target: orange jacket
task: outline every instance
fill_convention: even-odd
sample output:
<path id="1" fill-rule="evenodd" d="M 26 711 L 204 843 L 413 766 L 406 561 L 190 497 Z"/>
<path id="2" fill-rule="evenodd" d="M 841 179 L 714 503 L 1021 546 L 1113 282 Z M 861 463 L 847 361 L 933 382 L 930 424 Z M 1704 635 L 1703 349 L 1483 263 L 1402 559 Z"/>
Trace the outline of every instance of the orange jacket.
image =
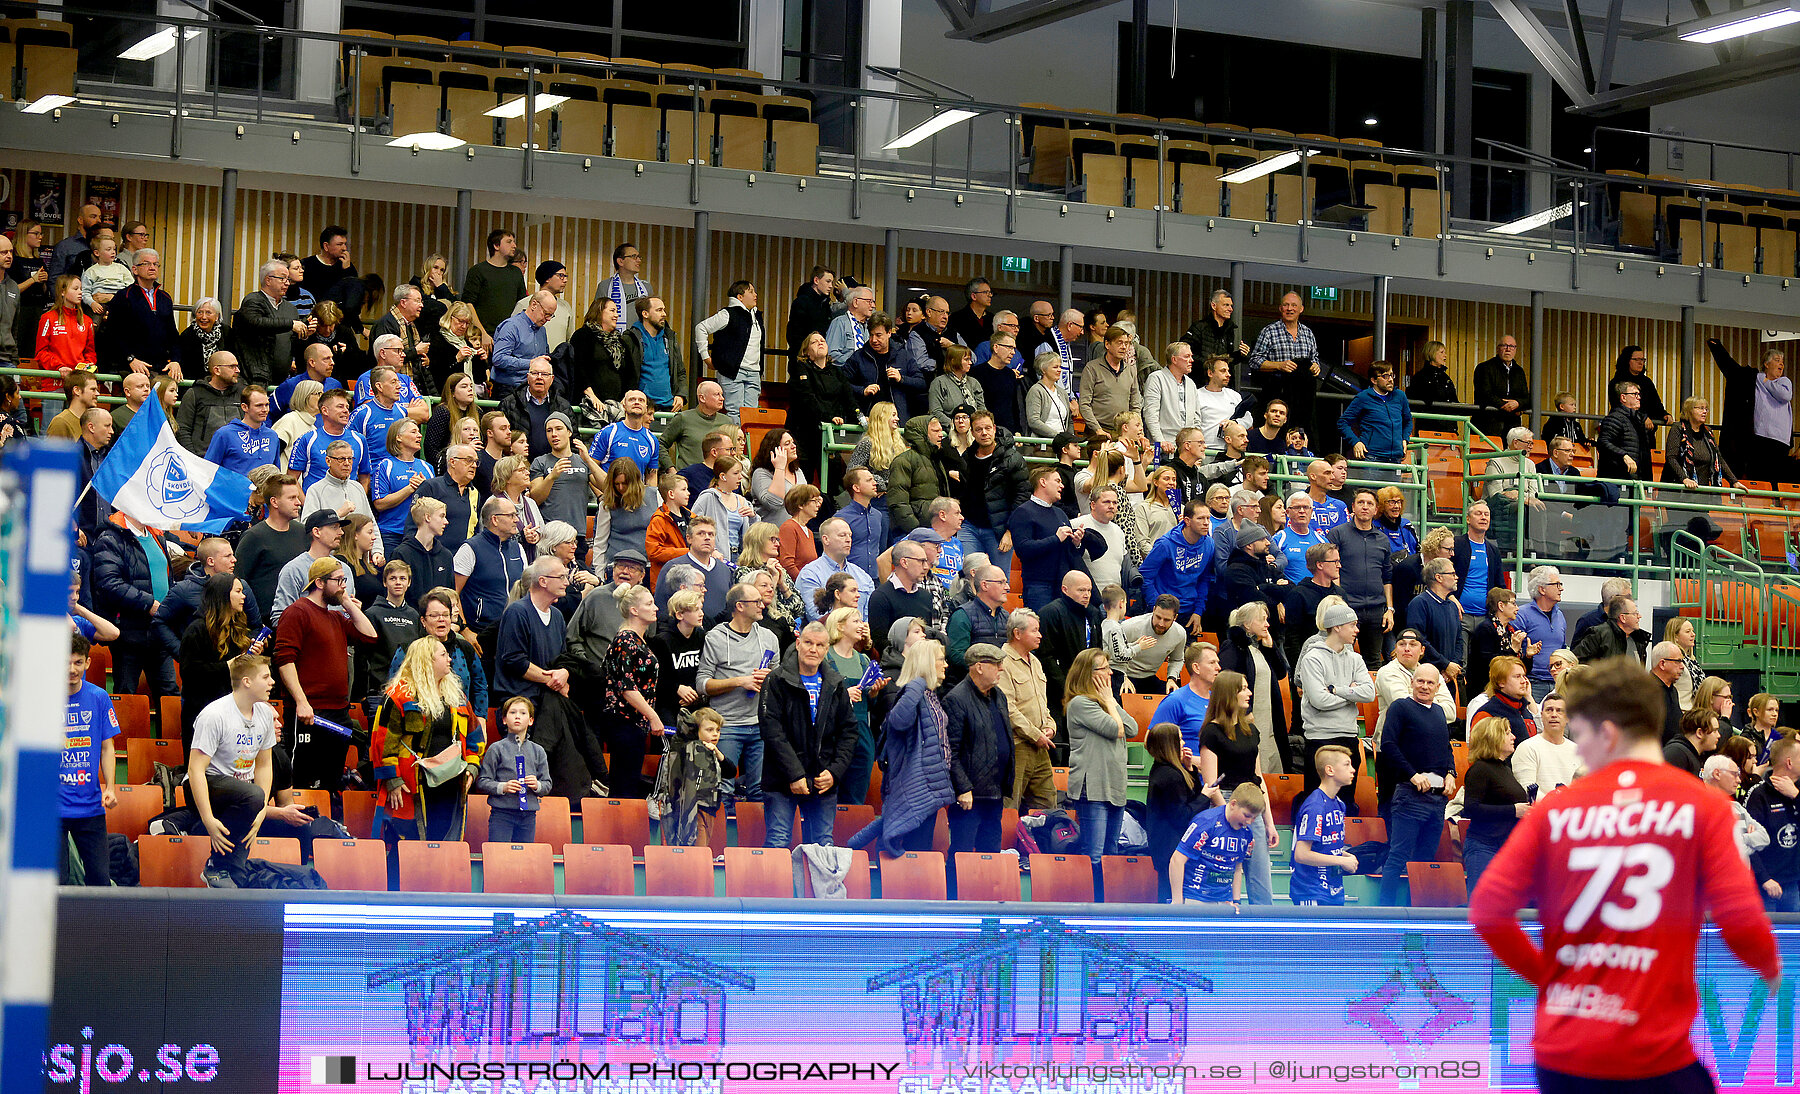
<path id="1" fill-rule="evenodd" d="M 655 587 L 662 566 L 687 552 L 688 544 L 685 536 L 665 505 L 656 510 L 646 530 L 646 553 L 651 561 L 646 585 L 651 588 Z"/>

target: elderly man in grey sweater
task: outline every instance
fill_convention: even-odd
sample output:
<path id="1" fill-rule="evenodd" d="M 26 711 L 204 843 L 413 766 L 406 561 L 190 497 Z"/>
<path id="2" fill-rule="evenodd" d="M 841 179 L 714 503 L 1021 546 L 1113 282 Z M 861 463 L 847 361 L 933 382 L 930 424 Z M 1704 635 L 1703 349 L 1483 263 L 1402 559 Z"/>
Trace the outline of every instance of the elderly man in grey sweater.
<path id="1" fill-rule="evenodd" d="M 725 722 L 719 744 L 722 753 L 738 767 L 737 796 L 748 801 L 762 801 L 763 740 L 759 720 L 759 705 L 762 688 L 780 653 L 773 633 L 759 624 L 765 609 L 757 586 L 743 582 L 730 588 L 725 596 L 731 618 L 709 630 L 703 643 L 695 685 Z"/>

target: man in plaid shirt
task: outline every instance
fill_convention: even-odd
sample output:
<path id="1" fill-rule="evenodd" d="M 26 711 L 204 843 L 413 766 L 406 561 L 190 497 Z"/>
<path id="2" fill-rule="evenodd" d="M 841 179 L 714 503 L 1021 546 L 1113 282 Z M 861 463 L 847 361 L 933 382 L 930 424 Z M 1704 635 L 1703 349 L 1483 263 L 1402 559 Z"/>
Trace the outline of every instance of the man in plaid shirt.
<path id="1" fill-rule="evenodd" d="M 1289 292 L 1282 297 L 1279 307 L 1281 321 L 1262 328 L 1250 356 L 1251 367 L 1260 374 L 1264 404 L 1275 398 L 1285 399 L 1290 409 L 1290 420 L 1309 427 L 1313 417 L 1313 399 L 1317 378 L 1320 374 L 1318 343 L 1312 330 L 1298 321 L 1303 309 L 1299 293 Z"/>

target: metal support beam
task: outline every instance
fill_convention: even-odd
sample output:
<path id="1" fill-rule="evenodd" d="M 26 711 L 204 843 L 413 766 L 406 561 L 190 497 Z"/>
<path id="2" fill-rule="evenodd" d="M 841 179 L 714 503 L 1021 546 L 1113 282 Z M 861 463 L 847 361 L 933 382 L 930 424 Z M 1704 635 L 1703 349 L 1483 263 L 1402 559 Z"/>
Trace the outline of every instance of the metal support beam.
<path id="1" fill-rule="evenodd" d="M 471 249 L 472 243 L 472 191 L 465 189 L 458 189 L 457 195 L 455 219 L 453 225 L 453 256 L 448 264 L 453 275 L 456 269 L 466 267 L 472 263 Z"/>
<path id="2" fill-rule="evenodd" d="M 1130 57 L 1132 80 L 1129 91 L 1128 112 L 1142 114 L 1147 112 L 1149 4 L 1151 0 L 1132 0 L 1132 45 Z"/>
<path id="3" fill-rule="evenodd" d="M 1116 4 L 1121 0 L 1025 0 L 1019 3 L 976 16 L 964 27 L 950 31 L 945 37 L 985 43 L 998 40 Z"/>
<path id="4" fill-rule="evenodd" d="M 1245 288 L 1245 263 L 1238 261 L 1229 263 L 1229 290 L 1231 294 L 1234 307 L 1234 315 L 1240 314 L 1235 309 L 1246 307 Z M 1241 324 L 1239 330 L 1243 329 Z"/>
<path id="5" fill-rule="evenodd" d="M 1590 91 L 1595 87 L 1595 76 L 1590 53 L 1587 42 L 1584 24 L 1577 0 L 1563 0 L 1564 13 L 1580 65 L 1584 83 Z"/>
<path id="6" fill-rule="evenodd" d="M 1061 313 L 1073 307 L 1073 291 L 1075 276 L 1074 247 L 1066 245 L 1059 246 L 1059 259 L 1058 313 L 1060 318 Z"/>
<path id="7" fill-rule="evenodd" d="M 238 202 L 238 170 L 228 168 L 223 171 L 219 227 L 217 297 L 223 308 L 229 310 L 237 297 L 234 287 L 235 249 L 235 230 Z"/>
<path id="8" fill-rule="evenodd" d="M 1579 112 L 1584 112 L 1596 99 L 1585 79 L 1586 73 L 1556 40 L 1524 0 L 1488 0 L 1526 48 L 1573 101 Z"/>
<path id="9" fill-rule="evenodd" d="M 1445 69 L 1445 153 L 1467 159 L 1473 157 L 1473 88 L 1474 10 L 1473 0 L 1450 0 L 1446 6 Z M 1472 193 L 1472 169 L 1467 162 L 1457 164 L 1451 169 L 1449 181 L 1450 215 L 1465 218 L 1469 216 Z"/>
<path id="10" fill-rule="evenodd" d="M 1389 314 L 1391 277 L 1387 275 L 1378 275 L 1373 278 L 1373 319 L 1374 359 L 1378 361 L 1388 360 L 1388 344 L 1387 331 Z"/>
<path id="11" fill-rule="evenodd" d="M 936 0 L 937 5 L 951 25 L 953 32 L 959 32 L 967 28 L 974 17 L 972 9 L 972 3 L 966 3 L 962 0 Z"/>
<path id="12" fill-rule="evenodd" d="M 1624 0 L 1610 0 L 1602 47 L 1600 64 L 1595 77 L 1594 90 L 1600 92 L 1610 90 L 1622 20 Z"/>
<path id="13" fill-rule="evenodd" d="M 1552 395 L 1543 389 L 1544 375 L 1544 359 L 1546 340 L 1546 312 L 1543 293 L 1539 291 L 1532 291 L 1529 298 L 1530 314 L 1530 377 L 1531 389 L 1534 394 L 1531 424 L 1534 434 L 1541 434 L 1545 404 L 1551 401 Z"/>
<path id="14" fill-rule="evenodd" d="M 1692 306 L 1684 306 L 1681 310 L 1681 396 L 1683 400 L 1693 396 L 1695 392 L 1695 373 L 1697 340 L 1696 321 L 1696 309 Z"/>
<path id="15" fill-rule="evenodd" d="M 710 212 L 697 210 L 694 214 L 694 229 L 691 294 L 690 299 L 692 303 L 687 326 L 690 330 L 698 318 L 708 314 L 710 294 Z M 696 387 L 700 379 L 700 370 L 697 366 L 690 370 L 689 389 Z M 691 389 L 686 395 L 691 406 L 695 403 Z M 695 347 L 696 363 L 698 359 L 698 352 L 705 347 Z"/>
<path id="16" fill-rule="evenodd" d="M 897 229 L 890 228 L 885 230 L 884 243 L 883 299 L 887 311 L 899 321 L 899 270 L 900 234 Z"/>
<path id="17" fill-rule="evenodd" d="M 1439 108 L 1439 93 L 1441 72 L 1438 55 L 1438 13 L 1435 8 L 1426 7 L 1421 12 L 1420 54 L 1422 62 L 1422 127 L 1419 146 L 1442 154 L 1444 147 Z"/>
<path id="18" fill-rule="evenodd" d="M 1584 102 L 1578 97 L 1570 113 L 1598 117 L 1630 111 L 1758 82 L 1800 70 L 1800 48 L 1788 48 L 1738 60 L 1728 65 L 1720 65 L 1642 82 L 1598 93 Z M 1498 3 L 1512 0 L 1493 0 Z"/>

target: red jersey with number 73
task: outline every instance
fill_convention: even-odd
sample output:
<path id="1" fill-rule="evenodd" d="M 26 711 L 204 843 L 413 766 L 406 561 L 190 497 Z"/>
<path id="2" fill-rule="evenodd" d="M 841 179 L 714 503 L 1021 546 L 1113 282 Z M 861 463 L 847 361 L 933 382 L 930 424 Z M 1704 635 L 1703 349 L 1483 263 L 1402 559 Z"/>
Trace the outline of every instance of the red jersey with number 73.
<path id="1" fill-rule="evenodd" d="M 1697 1011 L 1693 963 L 1703 918 L 1710 912 L 1734 954 L 1769 981 L 1779 976 L 1780 958 L 1750 870 L 1736 850 L 1733 815 L 1727 798 L 1687 773 L 1661 763 L 1619 760 L 1541 799 L 1531 808 L 1485 872 L 1470 902 L 1470 921 L 1502 962 L 1540 989 L 1533 1045 L 1536 1064 L 1558 1072 L 1594 1079 L 1643 1079 L 1682 1069 L 1697 1060 L 1688 1036 Z M 1543 950 L 1538 950 L 1514 918 L 1516 910 L 1535 902 L 1542 925 Z"/>

